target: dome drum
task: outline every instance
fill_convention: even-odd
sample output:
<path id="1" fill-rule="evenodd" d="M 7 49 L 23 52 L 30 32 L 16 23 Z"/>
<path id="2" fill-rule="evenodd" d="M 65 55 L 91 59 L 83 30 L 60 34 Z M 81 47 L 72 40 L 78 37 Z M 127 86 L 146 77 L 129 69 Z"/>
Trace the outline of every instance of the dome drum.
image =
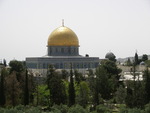
<path id="1" fill-rule="evenodd" d="M 48 56 L 78 56 L 79 54 L 79 49 L 78 48 L 80 47 L 72 46 L 48 46 Z"/>

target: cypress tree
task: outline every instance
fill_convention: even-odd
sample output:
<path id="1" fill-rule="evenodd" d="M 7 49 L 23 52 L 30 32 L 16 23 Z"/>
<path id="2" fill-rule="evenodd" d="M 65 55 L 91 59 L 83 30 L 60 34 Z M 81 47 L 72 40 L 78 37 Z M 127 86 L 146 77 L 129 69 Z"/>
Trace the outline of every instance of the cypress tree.
<path id="1" fill-rule="evenodd" d="M 135 54 L 134 61 L 135 59 L 134 64 L 135 66 L 139 64 L 139 61 L 137 51 Z"/>
<path id="2" fill-rule="evenodd" d="M 5 97 L 5 93 L 4 89 L 5 91 L 4 86 L 4 77 L 5 69 L 3 68 L 1 72 L 0 85 L 0 104 L 1 106 L 5 105 L 6 100 Z"/>
<path id="3" fill-rule="evenodd" d="M 57 104 L 58 105 L 67 103 L 66 102 L 66 93 L 65 86 L 59 75 L 56 74 L 56 75 L 51 78 L 50 83 L 49 89 L 50 87 L 49 91 L 50 89 L 50 100 L 52 105 Z"/>
<path id="4" fill-rule="evenodd" d="M 53 66 L 54 65 L 49 65 L 48 71 L 47 74 L 47 81 L 46 81 L 49 89 L 50 85 L 50 80 L 51 80 L 54 75 L 55 77 L 56 72 L 55 74 L 55 70 Z"/>
<path id="5" fill-rule="evenodd" d="M 29 103 L 29 94 L 28 81 L 28 71 L 26 69 L 25 77 L 25 81 L 24 94 L 24 105 L 28 105 Z"/>
<path id="6" fill-rule="evenodd" d="M 69 89 L 68 94 L 69 92 L 69 106 L 71 106 L 75 104 L 75 91 L 74 84 L 73 75 L 72 68 L 72 64 L 71 64 L 70 77 Z"/>
<path id="7" fill-rule="evenodd" d="M 7 65 L 5 58 L 3 61 L 4 66 L 6 67 Z"/>
<path id="8" fill-rule="evenodd" d="M 144 76 L 145 88 L 145 92 L 146 94 L 145 99 L 146 103 L 149 103 L 150 101 L 150 74 L 148 68 L 147 66 L 147 68 L 144 72 Z"/>

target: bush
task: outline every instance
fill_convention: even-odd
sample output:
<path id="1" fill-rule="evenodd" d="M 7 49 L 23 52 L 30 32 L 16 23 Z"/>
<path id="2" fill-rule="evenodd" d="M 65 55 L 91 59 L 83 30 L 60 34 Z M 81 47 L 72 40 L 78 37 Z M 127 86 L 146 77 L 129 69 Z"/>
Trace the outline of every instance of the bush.
<path id="1" fill-rule="evenodd" d="M 55 113 L 60 113 L 58 112 L 63 113 L 67 113 L 69 108 L 67 107 L 69 106 L 65 105 L 61 104 L 62 105 L 53 105 L 55 106 L 51 107 L 51 111 Z"/>
<path id="2" fill-rule="evenodd" d="M 6 113 L 18 113 L 18 110 L 11 108 L 12 109 L 7 109 L 3 112 Z"/>
<path id="3" fill-rule="evenodd" d="M 42 112 L 39 107 L 36 107 L 28 106 L 19 105 L 13 108 L 0 108 L 0 113 L 42 113 Z"/>
<path id="4" fill-rule="evenodd" d="M 41 108 L 35 107 L 29 107 L 29 109 L 27 109 L 26 108 L 25 113 L 41 113 L 43 112 L 39 109 Z"/>
<path id="5" fill-rule="evenodd" d="M 135 108 L 131 109 L 130 110 L 129 108 L 128 113 L 141 113 L 143 112 L 139 109 Z"/>
<path id="6" fill-rule="evenodd" d="M 109 108 L 103 105 L 98 105 L 96 108 L 97 113 L 110 113 L 110 110 L 108 109 Z"/>
<path id="7" fill-rule="evenodd" d="M 19 111 L 24 111 L 25 107 L 24 105 L 19 105 L 14 108 Z"/>
<path id="8" fill-rule="evenodd" d="M 145 111 L 142 113 L 150 113 L 150 103 L 145 106 Z"/>
<path id="9" fill-rule="evenodd" d="M 5 110 L 2 108 L 0 108 L 0 113 L 4 113 Z"/>
<path id="10" fill-rule="evenodd" d="M 88 111 L 81 106 L 79 105 L 74 105 L 76 106 L 72 106 L 69 110 L 68 113 L 88 113 Z"/>

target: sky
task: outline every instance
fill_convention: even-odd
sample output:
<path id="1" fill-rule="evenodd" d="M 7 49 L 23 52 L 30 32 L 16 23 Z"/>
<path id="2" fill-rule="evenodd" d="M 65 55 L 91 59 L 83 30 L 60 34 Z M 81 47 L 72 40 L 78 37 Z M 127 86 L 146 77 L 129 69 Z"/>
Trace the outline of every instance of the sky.
<path id="1" fill-rule="evenodd" d="M 43 56 L 47 54 L 47 41 L 49 36 L 53 30 L 62 25 L 62 19 L 64 19 L 64 25 L 70 28 L 75 32 L 78 37 L 80 46 L 79 51 L 80 55 L 88 54 L 93 57 L 105 58 L 106 53 L 111 52 L 115 53 L 116 58 L 123 58 L 133 56 L 137 50 L 138 55 L 150 54 L 150 0 L 0 0 L 0 60 L 5 58 L 7 62 L 14 59 L 23 61 L 27 57 L 38 57 Z"/>

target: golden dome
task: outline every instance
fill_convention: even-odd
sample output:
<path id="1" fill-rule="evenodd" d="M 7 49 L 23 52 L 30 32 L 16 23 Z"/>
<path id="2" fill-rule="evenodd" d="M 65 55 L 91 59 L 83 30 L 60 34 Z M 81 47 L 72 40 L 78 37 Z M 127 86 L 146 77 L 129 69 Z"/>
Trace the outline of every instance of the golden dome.
<path id="1" fill-rule="evenodd" d="M 77 35 L 69 28 L 64 26 L 60 26 L 62 27 L 59 27 L 52 32 L 48 38 L 48 46 L 79 46 L 79 43 Z"/>

